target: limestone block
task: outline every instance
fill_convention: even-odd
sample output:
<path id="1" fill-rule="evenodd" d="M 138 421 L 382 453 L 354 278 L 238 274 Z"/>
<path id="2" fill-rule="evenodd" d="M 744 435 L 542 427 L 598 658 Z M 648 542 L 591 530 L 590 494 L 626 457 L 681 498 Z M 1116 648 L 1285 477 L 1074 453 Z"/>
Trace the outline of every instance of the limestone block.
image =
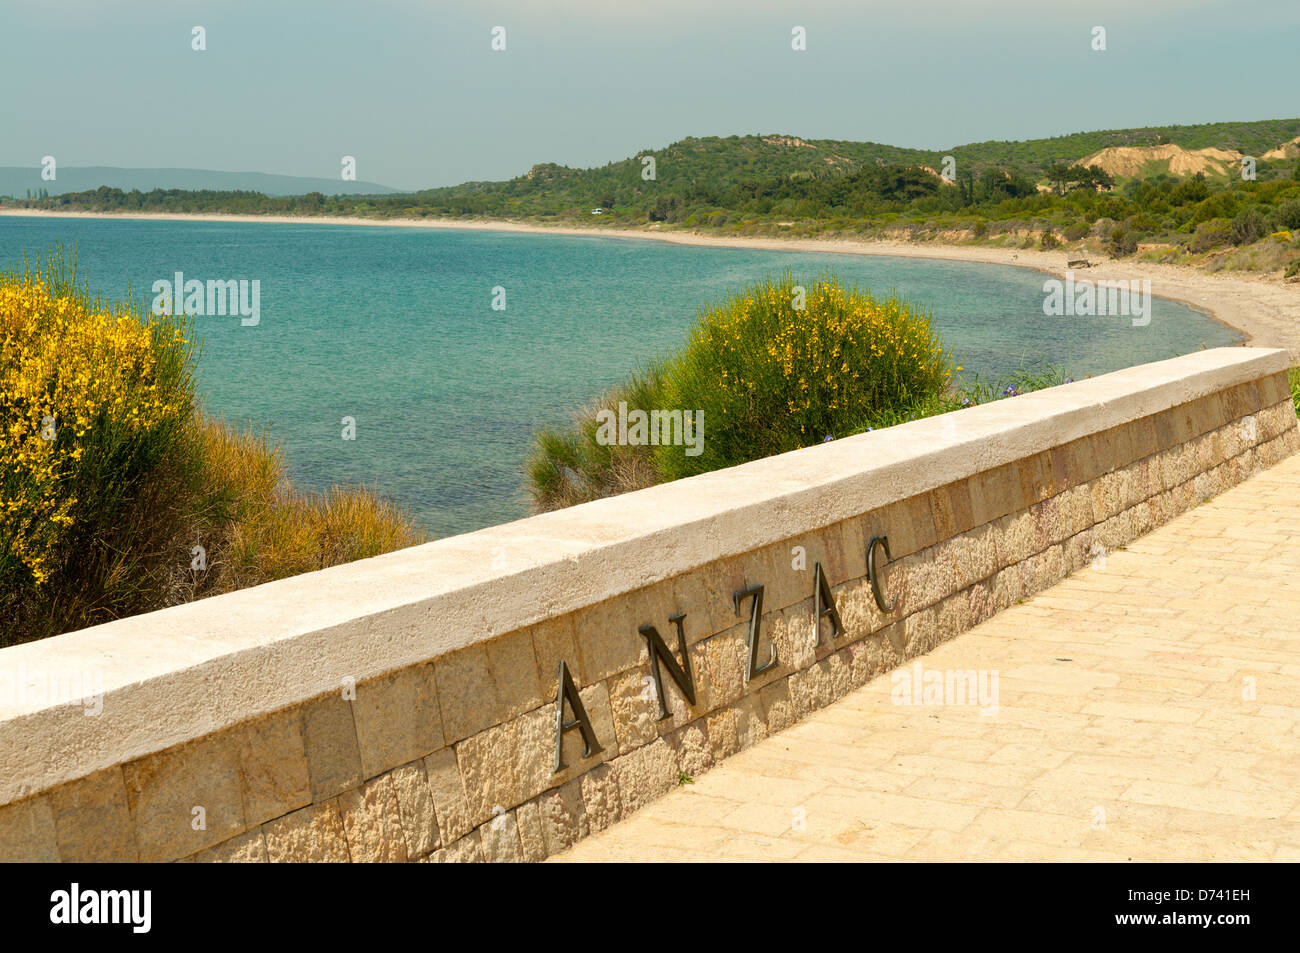
<path id="1" fill-rule="evenodd" d="M 328 799 L 358 786 L 362 780 L 362 770 L 357 737 L 351 704 L 343 699 L 340 693 L 330 693 L 307 702 L 299 709 L 311 784 L 312 800 L 317 802 Z"/>
<path id="2" fill-rule="evenodd" d="M 402 826 L 395 786 L 391 775 L 386 774 L 373 779 L 357 789 L 345 792 L 337 799 L 352 862 L 405 862 L 408 856 L 406 836 Z"/>
<path id="3" fill-rule="evenodd" d="M 451 748 L 444 748 L 431 754 L 424 759 L 424 767 L 442 843 L 447 846 L 466 835 L 475 825 L 470 813 L 468 801 L 455 750 Z"/>
<path id="4" fill-rule="evenodd" d="M 679 779 L 677 763 L 673 750 L 665 740 L 657 738 L 652 742 L 614 760 L 610 764 L 615 776 L 622 809 L 626 813 L 631 813 L 676 787 Z"/>
<path id="5" fill-rule="evenodd" d="M 126 795 L 125 783 L 121 767 L 112 767 L 58 787 L 48 794 L 49 804 L 57 831 L 58 857 L 64 862 L 135 862 L 138 858 Z M 40 836 L 33 835 L 29 840 L 32 845 L 40 845 Z M 8 859 L 8 851 L 0 847 L 0 858 Z M 0 822 L 0 843 L 4 842 L 3 826 Z"/>
<path id="6" fill-rule="evenodd" d="M 240 729 L 240 769 L 243 788 L 245 821 L 247 826 L 252 827 L 311 803 L 312 793 L 301 715 L 299 711 L 291 709 L 276 713 L 250 723 Z"/>
<path id="7" fill-rule="evenodd" d="M 516 816 L 514 811 L 506 811 L 498 814 L 478 828 L 478 832 L 484 861 L 490 863 L 519 863 L 523 861 L 523 856 Z"/>
<path id="8" fill-rule="evenodd" d="M 269 862 L 348 862 L 350 858 L 344 826 L 335 801 L 313 804 L 263 825 L 262 829 Z"/>
<path id="9" fill-rule="evenodd" d="M 500 706 L 500 719 L 509 719 L 539 706 L 543 701 L 536 657 L 533 645 L 533 630 L 522 629 L 488 641 L 486 645 L 489 666 Z M 421 756 L 434 749 L 419 752 Z"/>
<path id="10" fill-rule="evenodd" d="M 37 796 L 0 807 L 0 860 L 6 863 L 29 862 L 41 862 L 58 863 L 60 856 L 55 821 L 48 798 Z"/>
<path id="11" fill-rule="evenodd" d="M 424 761 L 420 760 L 394 769 L 389 775 L 396 799 L 401 827 L 405 835 L 407 858 L 414 859 L 425 856 L 440 846 L 440 837 L 433 795 L 428 780 Z"/>
<path id="12" fill-rule="evenodd" d="M 220 843 L 245 830 L 240 767 L 240 732 L 236 730 L 213 735 L 130 762 L 123 767 L 128 807 L 132 817 L 140 861 L 167 861 L 184 857 Z"/>
<path id="13" fill-rule="evenodd" d="M 439 658 L 435 664 L 435 674 L 445 743 L 451 744 L 501 722 L 503 709 L 492 678 L 486 648 L 483 644 L 478 644 Z"/>

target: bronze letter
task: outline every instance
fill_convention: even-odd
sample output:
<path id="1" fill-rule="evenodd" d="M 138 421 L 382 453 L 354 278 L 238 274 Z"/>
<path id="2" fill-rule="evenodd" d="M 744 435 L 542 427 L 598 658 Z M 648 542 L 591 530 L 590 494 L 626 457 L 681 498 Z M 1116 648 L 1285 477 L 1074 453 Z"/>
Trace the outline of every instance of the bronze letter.
<path id="1" fill-rule="evenodd" d="M 815 566 L 814 594 L 815 628 L 816 643 L 821 644 L 821 634 L 820 623 L 823 618 L 829 616 L 832 626 L 831 635 L 832 641 L 842 635 L 844 631 L 838 611 L 833 598 L 828 581 L 819 562 Z"/>
<path id="2" fill-rule="evenodd" d="M 640 634 L 647 639 L 653 679 L 661 713 L 660 720 L 670 717 L 662 686 L 660 667 L 660 659 L 668 668 L 670 675 L 691 706 L 695 705 L 695 693 L 688 649 L 684 634 L 683 621 L 685 612 L 670 617 L 669 621 L 676 625 L 679 649 L 683 661 L 679 666 L 654 625 L 644 625 L 639 628 Z"/>
<path id="3" fill-rule="evenodd" d="M 747 681 L 768 670 L 777 664 L 777 653 L 775 645 L 770 645 L 770 656 L 768 662 L 758 667 L 758 645 L 760 632 L 764 586 L 756 585 L 733 593 L 733 599 L 736 615 L 740 616 L 740 605 L 744 599 L 752 596 L 748 646 L 749 650 L 749 667 Z"/>
<path id="4" fill-rule="evenodd" d="M 877 545 L 883 546 L 887 560 L 892 559 L 887 537 L 873 537 L 867 546 L 867 558 L 868 576 L 871 584 L 874 600 L 880 611 L 887 614 L 892 612 L 894 608 L 887 606 L 876 567 L 875 556 Z"/>
<path id="5" fill-rule="evenodd" d="M 565 766 L 562 757 L 562 747 L 564 733 L 576 727 L 580 730 L 586 747 L 582 756 L 585 759 L 604 750 L 598 740 L 564 660 L 560 659 L 558 673 L 559 686 L 557 691 L 556 708 L 556 744 L 554 773 L 561 771 Z M 569 721 L 565 721 L 564 706 L 567 699 L 575 717 Z"/>

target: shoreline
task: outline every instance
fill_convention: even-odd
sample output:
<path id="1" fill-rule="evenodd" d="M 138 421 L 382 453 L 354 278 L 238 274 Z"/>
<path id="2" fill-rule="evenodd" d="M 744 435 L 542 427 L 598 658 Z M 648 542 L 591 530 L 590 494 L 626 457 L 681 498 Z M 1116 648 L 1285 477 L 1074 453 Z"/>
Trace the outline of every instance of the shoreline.
<path id="1" fill-rule="evenodd" d="M 199 213 L 123 213 L 67 212 L 0 208 L 0 217 L 106 219 L 157 221 L 221 222 L 466 230 L 650 240 L 697 246 L 935 259 L 1028 268 L 1064 278 L 1066 249 L 1052 251 L 883 240 L 751 237 L 731 237 L 651 227 L 617 228 L 598 226 L 546 225 L 499 220 L 469 221 L 459 219 L 379 220 L 350 217 L 308 217 Z M 1287 348 L 1293 362 L 1300 362 L 1300 286 L 1290 287 L 1279 277 L 1248 273 L 1216 274 L 1186 267 L 1144 261 L 1106 259 L 1075 274 L 1090 280 L 1150 280 L 1153 296 L 1176 301 L 1202 312 L 1243 337 L 1242 345 Z"/>

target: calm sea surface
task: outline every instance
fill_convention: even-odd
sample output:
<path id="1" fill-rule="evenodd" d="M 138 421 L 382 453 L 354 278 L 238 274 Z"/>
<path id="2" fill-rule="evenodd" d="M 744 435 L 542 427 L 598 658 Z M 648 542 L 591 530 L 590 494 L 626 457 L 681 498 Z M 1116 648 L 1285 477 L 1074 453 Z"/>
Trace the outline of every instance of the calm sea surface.
<path id="1" fill-rule="evenodd" d="M 746 282 L 787 269 L 809 280 L 830 269 L 843 280 L 883 293 L 892 289 L 932 310 L 936 327 L 966 372 L 993 378 L 1027 364 L 1053 362 L 1078 377 L 1237 342 L 1238 336 L 1192 308 L 1157 298 L 1150 326 L 1134 329 L 1129 318 L 1048 318 L 1042 312 L 1044 275 L 1027 269 L 954 262 L 682 246 L 648 240 L 402 228 L 0 217 L 0 266 L 61 242 L 77 246 L 81 267 L 95 291 L 118 298 L 130 290 L 145 300 L 154 281 L 183 271 L 187 279 L 260 279 L 261 321 L 245 328 L 237 317 L 197 317 L 203 350 L 197 373 L 207 412 L 241 423 L 251 421 L 283 444 L 290 475 L 300 486 L 320 488 L 341 482 L 369 484 L 408 508 L 437 536 L 462 532 L 527 515 L 521 468 L 534 427 L 557 423 L 636 366 L 679 345 L 701 304 L 719 299 Z M 341 440 L 342 417 L 356 418 L 356 441 Z M 491 310 L 493 287 L 506 288 L 506 310 Z"/>

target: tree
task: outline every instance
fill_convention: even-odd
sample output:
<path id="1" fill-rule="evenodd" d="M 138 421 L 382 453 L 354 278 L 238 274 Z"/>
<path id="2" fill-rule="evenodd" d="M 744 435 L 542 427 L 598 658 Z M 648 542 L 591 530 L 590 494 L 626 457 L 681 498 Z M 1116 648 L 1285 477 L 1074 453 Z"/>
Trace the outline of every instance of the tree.
<path id="1" fill-rule="evenodd" d="M 1064 162 L 1058 161 L 1048 166 L 1045 171 L 1048 179 L 1055 189 L 1058 195 L 1064 195 L 1071 176 L 1071 167 Z"/>
<path id="2" fill-rule="evenodd" d="M 1089 183 L 1095 188 L 1099 190 L 1112 188 L 1114 184 L 1114 180 L 1113 176 L 1100 167 L 1095 165 L 1091 165 L 1085 170 L 1089 177 Z"/>

